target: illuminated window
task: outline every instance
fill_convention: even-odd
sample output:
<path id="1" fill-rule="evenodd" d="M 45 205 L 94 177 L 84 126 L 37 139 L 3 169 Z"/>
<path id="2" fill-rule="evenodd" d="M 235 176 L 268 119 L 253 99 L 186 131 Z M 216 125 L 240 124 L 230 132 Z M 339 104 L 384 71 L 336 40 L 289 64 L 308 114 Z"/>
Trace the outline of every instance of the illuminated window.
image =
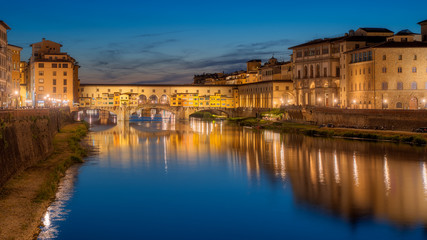
<path id="1" fill-rule="evenodd" d="M 386 82 L 382 82 L 382 90 L 388 90 L 388 83 Z"/>
<path id="2" fill-rule="evenodd" d="M 39 91 L 44 91 L 44 87 L 43 86 L 39 86 L 38 90 L 39 88 Z"/>
<path id="3" fill-rule="evenodd" d="M 39 83 L 44 83 L 44 79 L 39 79 Z"/>

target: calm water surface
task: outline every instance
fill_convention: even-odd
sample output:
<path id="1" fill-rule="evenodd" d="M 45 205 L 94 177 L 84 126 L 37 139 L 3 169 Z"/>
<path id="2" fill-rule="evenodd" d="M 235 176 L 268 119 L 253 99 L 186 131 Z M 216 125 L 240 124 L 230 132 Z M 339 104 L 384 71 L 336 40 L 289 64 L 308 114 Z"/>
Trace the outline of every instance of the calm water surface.
<path id="1" fill-rule="evenodd" d="M 133 123 L 114 126 L 94 126 L 88 138 L 91 145 L 99 149 L 99 154 L 88 158 L 82 166 L 70 169 L 57 195 L 57 200 L 51 205 L 46 214 L 40 239 L 286 239 L 427 239 L 427 154 L 425 149 L 387 143 L 377 143 L 307 137 L 299 135 L 282 135 L 269 131 L 256 131 L 224 124 L 192 120 L 188 122 L 164 123 Z"/>

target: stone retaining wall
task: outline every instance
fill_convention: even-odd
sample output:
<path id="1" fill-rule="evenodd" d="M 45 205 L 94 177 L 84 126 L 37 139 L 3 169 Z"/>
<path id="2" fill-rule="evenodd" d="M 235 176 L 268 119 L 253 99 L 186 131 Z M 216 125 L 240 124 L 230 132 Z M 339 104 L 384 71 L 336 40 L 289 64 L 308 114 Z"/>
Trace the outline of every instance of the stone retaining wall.
<path id="1" fill-rule="evenodd" d="M 53 149 L 53 137 L 63 125 L 70 121 L 70 114 L 69 109 L 65 108 L 59 109 L 24 110 L 10 111 L 0 111 L 0 188 L 8 180 L 16 174 L 42 160 L 46 159 L 51 153 Z"/>
<path id="2" fill-rule="evenodd" d="M 295 107 L 285 108 L 288 120 L 299 122 L 306 122 L 318 125 L 331 123 L 340 127 L 346 127 L 367 128 L 374 129 L 378 128 L 382 129 L 401 130 L 411 131 L 415 128 L 423 127 L 427 127 L 427 110 L 395 110 L 347 109 L 329 108 L 309 107 L 305 108 Z"/>

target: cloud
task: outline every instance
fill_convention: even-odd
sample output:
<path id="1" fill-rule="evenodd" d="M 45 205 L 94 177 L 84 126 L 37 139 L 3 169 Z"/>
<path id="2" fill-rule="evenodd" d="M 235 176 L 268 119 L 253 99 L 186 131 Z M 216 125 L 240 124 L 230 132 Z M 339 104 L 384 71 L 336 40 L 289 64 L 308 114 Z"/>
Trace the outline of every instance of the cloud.
<path id="1" fill-rule="evenodd" d="M 220 54 L 201 55 L 199 49 L 187 47 L 178 52 L 180 46 L 175 46 L 180 40 L 173 38 L 166 38 L 153 41 L 142 41 L 138 40 L 127 42 L 112 42 L 97 50 L 94 58 L 88 62 L 81 65 L 84 66 L 87 64 L 87 68 L 82 67 L 81 76 L 82 82 L 116 83 L 163 84 L 169 83 L 179 84 L 188 84 L 192 82 L 193 75 L 205 72 L 232 72 L 246 68 L 246 61 L 253 59 L 269 59 L 273 54 L 280 60 L 287 60 L 290 53 L 287 47 L 294 42 L 289 39 L 281 39 L 263 42 L 240 43 L 224 47 L 225 50 Z M 149 37 L 156 34 L 147 34 L 141 37 Z M 167 49 L 174 49 L 173 53 Z"/>

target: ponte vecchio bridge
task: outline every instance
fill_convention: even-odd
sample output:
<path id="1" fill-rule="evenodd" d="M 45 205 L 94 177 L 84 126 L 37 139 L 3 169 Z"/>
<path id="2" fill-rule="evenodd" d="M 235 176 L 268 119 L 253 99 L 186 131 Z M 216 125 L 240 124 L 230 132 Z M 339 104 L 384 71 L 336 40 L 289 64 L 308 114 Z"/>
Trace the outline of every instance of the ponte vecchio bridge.
<path id="1" fill-rule="evenodd" d="M 266 81 L 251 84 L 239 85 L 146 85 L 124 84 L 120 85 L 114 84 L 81 84 L 78 92 L 81 110 L 90 109 L 95 109 L 108 111 L 116 114 L 118 120 L 128 120 L 130 115 L 139 111 L 144 111 L 152 109 L 169 111 L 174 114 L 177 119 L 186 119 L 193 113 L 199 111 L 206 111 L 216 114 L 224 114 L 228 116 L 234 116 L 243 109 L 255 109 L 259 110 L 263 109 L 278 108 L 285 103 L 293 103 L 294 99 L 292 91 L 292 82 L 286 81 Z M 197 105 L 191 102 L 194 96 L 198 99 Z M 185 98 L 187 101 L 180 102 Z"/>

